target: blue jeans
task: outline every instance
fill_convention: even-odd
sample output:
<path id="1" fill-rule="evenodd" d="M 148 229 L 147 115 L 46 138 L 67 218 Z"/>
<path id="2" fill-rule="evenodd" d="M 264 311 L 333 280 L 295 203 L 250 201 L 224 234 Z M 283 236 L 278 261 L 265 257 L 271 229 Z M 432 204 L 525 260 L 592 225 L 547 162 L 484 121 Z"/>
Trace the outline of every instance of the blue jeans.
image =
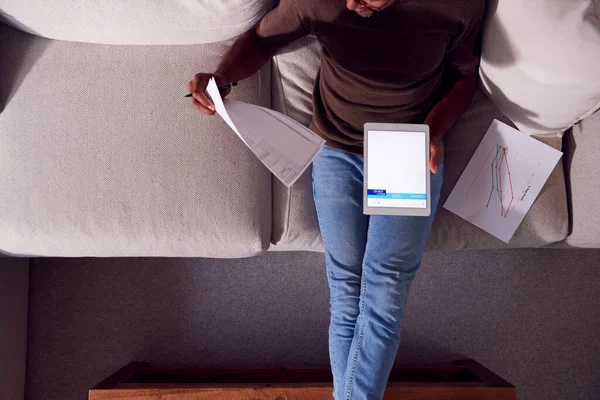
<path id="1" fill-rule="evenodd" d="M 313 162 L 313 193 L 326 256 L 327 273 L 330 292 L 330 312 L 329 343 L 330 359 L 334 383 L 334 396 L 335 400 L 378 399 L 382 398 L 400 341 L 400 327 L 411 284 L 421 261 L 439 199 L 443 178 L 443 158 L 436 174 L 431 176 L 431 199 L 432 215 L 428 217 L 371 216 L 363 215 L 363 157 L 326 146 Z"/>

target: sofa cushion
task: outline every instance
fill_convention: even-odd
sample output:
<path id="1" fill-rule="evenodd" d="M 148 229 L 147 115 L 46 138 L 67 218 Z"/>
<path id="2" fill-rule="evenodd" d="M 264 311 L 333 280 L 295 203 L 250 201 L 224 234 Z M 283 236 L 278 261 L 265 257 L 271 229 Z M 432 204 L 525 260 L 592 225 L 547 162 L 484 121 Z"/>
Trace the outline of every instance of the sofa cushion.
<path id="1" fill-rule="evenodd" d="M 186 46 L 111 46 L 49 40 L 23 33 L 0 23 L 0 73 L 3 77 L 0 91 L 0 250 L 11 254 L 45 256 L 154 256 L 237 257 L 255 255 L 268 247 L 271 228 L 271 174 L 220 118 L 204 116 L 192 107 L 189 99 L 184 99 L 189 81 L 196 72 L 213 70 L 230 43 Z M 256 75 L 243 81 L 231 94 L 231 98 L 269 106 L 270 70 L 266 68 Z"/>
<path id="2" fill-rule="evenodd" d="M 478 90 L 468 110 L 444 137 L 445 153 L 444 183 L 437 213 L 428 244 L 428 250 L 455 250 L 485 248 L 537 247 L 563 240 L 568 232 L 568 214 L 563 165 L 560 160 L 542 190 L 509 243 L 505 243 L 442 207 L 445 202 L 493 120 L 497 119 L 514 126 L 508 118 L 501 113 L 482 91 Z M 561 150 L 561 139 L 556 137 L 536 137 L 557 149 Z"/>
<path id="3" fill-rule="evenodd" d="M 280 54 L 273 58 L 272 89 L 272 108 L 287 115 L 306 126 L 310 124 L 312 117 L 312 97 L 314 80 L 319 67 L 320 48 L 315 37 L 307 36 L 292 44 Z M 292 187 L 288 188 L 277 179 L 273 177 L 273 223 L 271 240 L 274 245 L 269 250 L 293 250 L 322 251 L 322 245 L 312 193 L 312 170 L 310 166 L 301 177 Z"/>
<path id="4" fill-rule="evenodd" d="M 559 134 L 600 107 L 600 0 L 488 0 L 488 16 L 485 27 L 481 68 L 481 75 L 485 89 L 499 109 L 513 121 L 521 131 L 531 134 Z"/>
<path id="5" fill-rule="evenodd" d="M 600 153 L 600 111 L 574 126 L 572 132 L 565 137 L 565 162 L 568 174 L 568 186 L 570 194 L 570 205 L 572 217 L 571 232 L 565 242 L 571 246 L 582 247 L 600 247 L 600 214 L 599 210 L 600 188 L 600 174 L 597 166 Z"/>
<path id="6" fill-rule="evenodd" d="M 568 216 L 562 162 L 558 164 L 543 190 L 509 244 L 504 243 L 446 210 L 442 206 L 495 117 L 512 125 L 482 92 L 478 91 L 468 111 L 446 136 L 445 141 L 446 154 L 445 179 L 440 204 L 428 245 L 429 250 L 451 250 L 481 248 L 526 247 L 540 246 L 565 239 L 568 228 Z M 306 125 L 310 124 L 312 87 L 319 63 L 319 47 L 315 39 L 308 37 L 296 43 L 282 54 L 275 57 L 273 65 L 273 107 Z M 322 250 L 312 194 L 311 178 L 308 172 L 289 190 L 275 180 L 273 184 L 273 218 L 272 241 L 274 250 Z M 553 147 L 560 149 L 561 142 L 559 138 L 544 138 Z"/>
<path id="7" fill-rule="evenodd" d="M 74 41 L 109 44 L 196 44 L 217 42 L 229 39 L 238 35 L 257 25 L 260 20 L 273 5 L 274 0 L 197 0 L 175 1 L 143 0 L 105 0 L 101 1 L 79 0 L 54 0 L 50 6 L 45 0 L 3 0 L 0 5 L 0 18 L 13 26 L 28 32 L 49 38 Z"/>

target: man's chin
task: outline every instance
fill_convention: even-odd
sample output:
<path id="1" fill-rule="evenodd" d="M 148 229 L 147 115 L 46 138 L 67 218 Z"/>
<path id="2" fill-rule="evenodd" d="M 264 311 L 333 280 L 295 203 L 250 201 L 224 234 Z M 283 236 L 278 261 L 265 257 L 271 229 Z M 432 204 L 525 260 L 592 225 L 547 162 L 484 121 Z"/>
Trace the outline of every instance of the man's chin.
<path id="1" fill-rule="evenodd" d="M 369 18 L 373 16 L 374 14 L 375 13 L 371 11 L 361 12 L 354 10 L 358 16 L 365 18 Z"/>

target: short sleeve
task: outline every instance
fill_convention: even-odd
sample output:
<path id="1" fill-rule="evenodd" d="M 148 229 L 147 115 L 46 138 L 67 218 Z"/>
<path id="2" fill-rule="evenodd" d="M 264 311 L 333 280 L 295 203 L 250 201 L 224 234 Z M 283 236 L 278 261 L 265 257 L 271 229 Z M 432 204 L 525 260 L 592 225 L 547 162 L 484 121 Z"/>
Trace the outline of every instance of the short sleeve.
<path id="1" fill-rule="evenodd" d="M 463 19 L 462 28 L 455 38 L 451 41 L 446 54 L 446 66 L 453 73 L 460 76 L 464 76 L 468 75 L 479 66 L 481 54 L 481 31 L 484 15 L 484 1 L 478 0 L 476 5 L 471 9 Z"/>
<path id="2" fill-rule="evenodd" d="M 276 41 L 278 37 L 285 38 L 289 41 L 297 39 L 310 33 L 309 22 L 301 16 L 296 0 L 280 0 L 279 5 L 265 16 L 262 20 L 259 26 L 259 30 L 260 36 L 267 39 L 272 38 Z"/>

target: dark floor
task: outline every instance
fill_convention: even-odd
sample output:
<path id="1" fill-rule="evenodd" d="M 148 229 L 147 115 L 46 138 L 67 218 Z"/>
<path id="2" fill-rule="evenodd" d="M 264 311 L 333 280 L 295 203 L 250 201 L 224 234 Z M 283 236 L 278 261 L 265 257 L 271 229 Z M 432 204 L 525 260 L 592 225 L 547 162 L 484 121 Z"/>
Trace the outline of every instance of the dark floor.
<path id="1" fill-rule="evenodd" d="M 66 400 L 87 398 L 87 389 L 129 361 L 142 360 L 161 366 L 328 366 L 327 342 L 328 300 L 323 254 L 313 253 L 270 253 L 252 259 L 232 260 L 191 259 L 35 259 L 31 266 L 27 399 Z M 441 253 L 427 253 L 414 284 L 403 329 L 403 341 L 398 356 L 398 363 L 439 363 L 467 357 L 475 359 L 517 386 L 520 399 L 600 399 L 600 250 L 550 250 L 546 249 Z"/>

